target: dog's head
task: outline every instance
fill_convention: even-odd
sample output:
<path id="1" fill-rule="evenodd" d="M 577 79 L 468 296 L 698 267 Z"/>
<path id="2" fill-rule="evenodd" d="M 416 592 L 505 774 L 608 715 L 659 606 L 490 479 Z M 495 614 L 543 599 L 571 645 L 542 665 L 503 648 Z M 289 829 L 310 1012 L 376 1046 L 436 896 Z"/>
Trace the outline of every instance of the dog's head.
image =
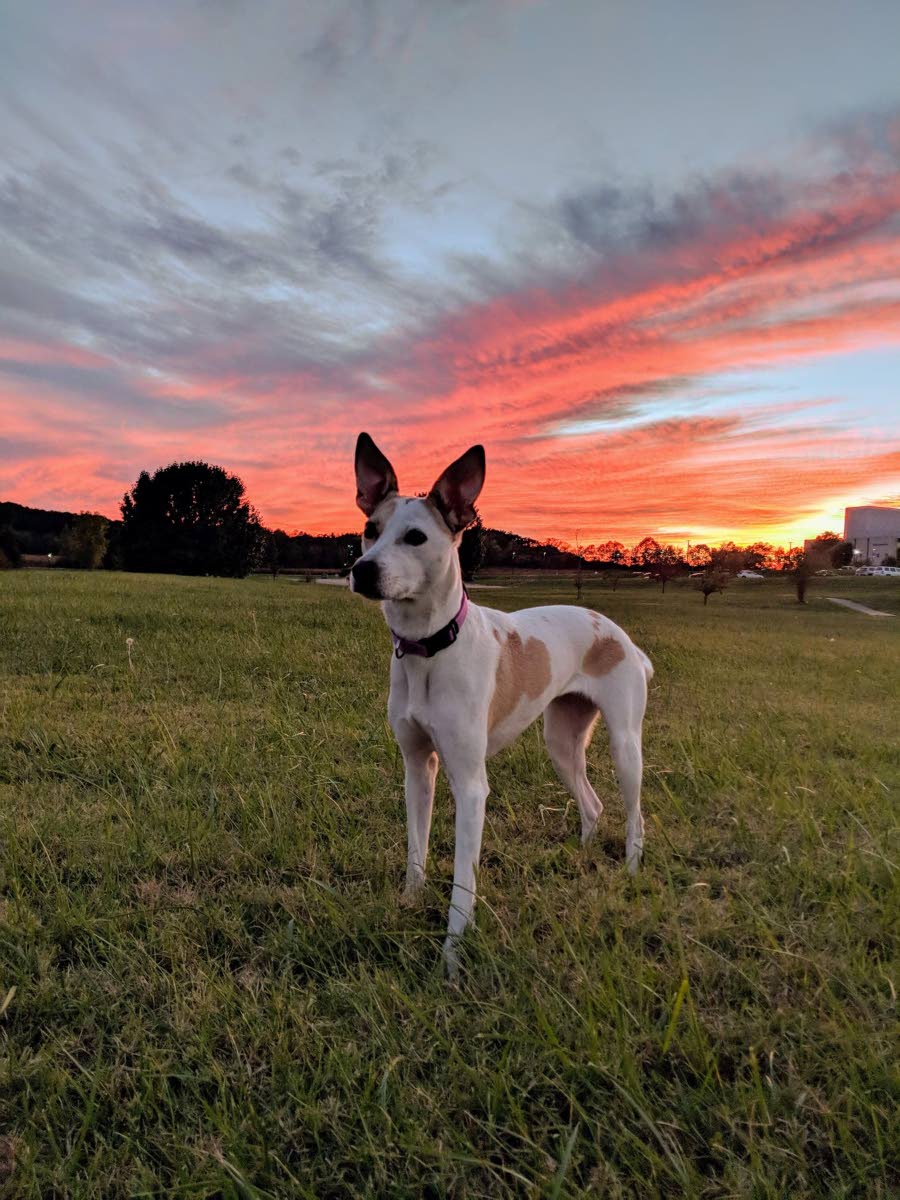
<path id="1" fill-rule="evenodd" d="M 485 480 L 485 458 L 483 446 L 474 445 L 444 471 L 425 498 L 399 496 L 397 477 L 390 463 L 367 433 L 360 433 L 356 446 L 355 463 L 358 505 L 367 518 L 362 539 L 363 553 L 351 570 L 351 589 L 374 600 L 410 601 L 429 592 L 452 569 L 463 531 L 476 517 L 474 506 Z"/>

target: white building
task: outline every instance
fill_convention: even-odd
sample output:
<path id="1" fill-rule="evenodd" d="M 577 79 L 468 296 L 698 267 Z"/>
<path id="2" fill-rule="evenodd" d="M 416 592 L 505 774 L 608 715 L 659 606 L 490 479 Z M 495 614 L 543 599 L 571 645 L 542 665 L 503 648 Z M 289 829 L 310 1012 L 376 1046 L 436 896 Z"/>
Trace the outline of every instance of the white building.
<path id="1" fill-rule="evenodd" d="M 844 539 L 852 544 L 854 553 L 854 563 L 861 564 L 880 565 L 887 556 L 897 557 L 900 552 L 900 507 L 861 506 L 845 508 Z"/>

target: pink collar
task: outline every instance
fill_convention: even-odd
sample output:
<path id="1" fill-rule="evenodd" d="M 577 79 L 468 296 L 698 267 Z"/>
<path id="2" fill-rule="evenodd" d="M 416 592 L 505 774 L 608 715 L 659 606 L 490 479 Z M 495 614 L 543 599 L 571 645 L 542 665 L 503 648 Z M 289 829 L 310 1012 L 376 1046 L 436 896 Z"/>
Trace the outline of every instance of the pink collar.
<path id="1" fill-rule="evenodd" d="M 467 616 L 468 608 L 468 597 L 464 586 L 461 604 L 454 618 L 435 633 L 425 638 L 418 640 L 405 638 L 390 630 L 394 645 L 394 653 L 398 659 L 408 655 L 430 658 L 455 642 Z"/>

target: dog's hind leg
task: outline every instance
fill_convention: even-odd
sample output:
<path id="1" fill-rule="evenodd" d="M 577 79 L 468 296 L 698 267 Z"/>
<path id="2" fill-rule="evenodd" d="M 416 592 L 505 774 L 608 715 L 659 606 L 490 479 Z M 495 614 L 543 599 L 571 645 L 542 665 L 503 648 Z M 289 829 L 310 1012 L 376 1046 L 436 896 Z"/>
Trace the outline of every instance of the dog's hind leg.
<path id="1" fill-rule="evenodd" d="M 561 781 L 578 803 L 581 819 L 581 844 L 586 844 L 594 834 L 603 806 L 587 778 L 586 767 L 586 748 L 600 711 L 590 699 L 578 693 L 566 693 L 551 701 L 544 713 L 544 735 L 549 755 Z"/>
<path id="2" fill-rule="evenodd" d="M 601 710 L 608 729 L 611 754 L 626 812 L 626 865 L 631 874 L 636 873 L 643 853 L 644 825 L 641 809 L 642 763 L 642 724 L 646 702 L 646 679 L 642 676 L 634 684 L 626 695 L 604 697 Z"/>
<path id="3" fill-rule="evenodd" d="M 627 816 L 626 841 L 626 863 L 630 874 L 636 873 L 643 853 L 644 825 L 641 809 L 642 751 L 640 730 L 610 730 L 610 748 Z"/>

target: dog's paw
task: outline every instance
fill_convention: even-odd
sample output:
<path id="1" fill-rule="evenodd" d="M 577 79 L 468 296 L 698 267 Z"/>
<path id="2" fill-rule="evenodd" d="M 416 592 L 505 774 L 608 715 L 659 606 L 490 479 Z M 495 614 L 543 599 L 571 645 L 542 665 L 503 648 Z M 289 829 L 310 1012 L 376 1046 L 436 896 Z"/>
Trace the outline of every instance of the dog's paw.
<path id="1" fill-rule="evenodd" d="M 633 877 L 636 876 L 641 865 L 643 854 L 643 845 L 628 847 L 626 854 L 626 866 L 628 874 Z"/>
<path id="2" fill-rule="evenodd" d="M 458 938 L 449 935 L 443 945 L 443 964 L 446 984 L 452 988 L 458 989 L 460 982 L 460 961 L 458 943 Z"/>
<path id="3" fill-rule="evenodd" d="M 403 908 L 412 908 L 420 906 L 424 897 L 424 883 L 418 883 L 414 885 L 405 887 L 399 898 L 399 905 Z"/>

